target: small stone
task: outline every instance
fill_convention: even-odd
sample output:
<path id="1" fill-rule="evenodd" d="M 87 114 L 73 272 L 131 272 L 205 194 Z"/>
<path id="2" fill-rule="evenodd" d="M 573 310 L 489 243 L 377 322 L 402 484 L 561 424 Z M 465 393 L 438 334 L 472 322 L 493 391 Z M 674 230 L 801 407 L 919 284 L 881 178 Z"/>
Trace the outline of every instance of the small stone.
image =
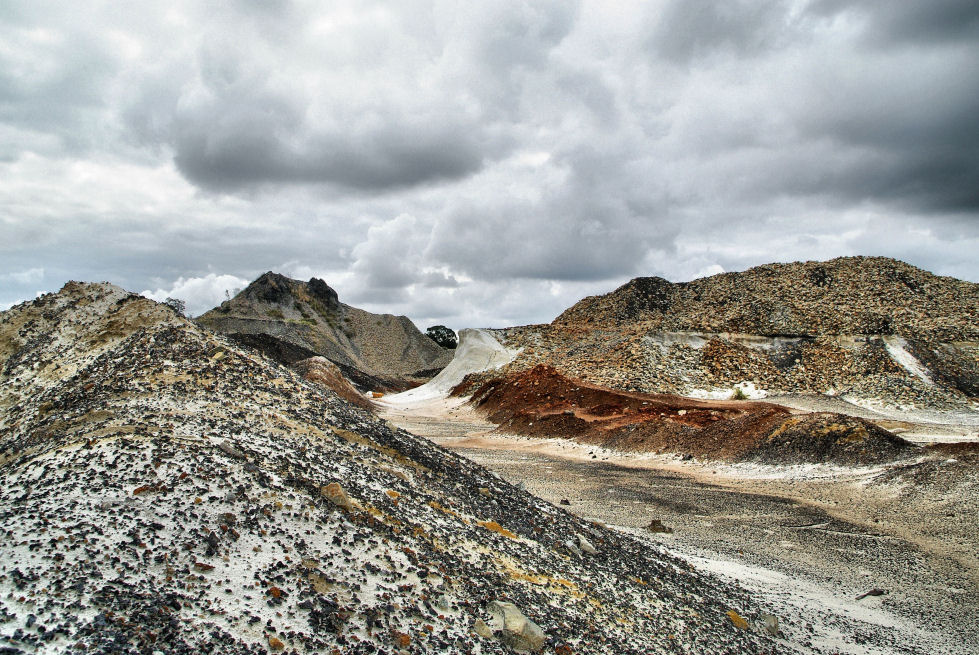
<path id="1" fill-rule="evenodd" d="M 490 498 L 492 497 L 492 494 L 489 488 L 484 487 L 480 487 L 478 490 L 479 494 L 485 497 Z"/>
<path id="2" fill-rule="evenodd" d="M 269 647 L 272 651 L 281 651 L 285 648 L 285 644 L 282 641 L 275 637 L 270 637 L 268 641 Z"/>
<path id="3" fill-rule="evenodd" d="M 392 630 L 392 635 L 393 641 L 396 646 L 400 648 L 406 648 L 411 644 L 411 639 L 409 635 L 396 630 Z"/>
<path id="4" fill-rule="evenodd" d="M 866 592 L 857 596 L 855 600 L 860 600 L 869 596 L 879 596 L 883 595 L 887 593 L 884 589 L 874 588 Z"/>
<path id="5" fill-rule="evenodd" d="M 335 505 L 349 512 L 356 511 L 357 507 L 340 484 L 335 481 L 321 488 L 321 495 Z"/>
<path id="6" fill-rule="evenodd" d="M 483 619 L 477 618 L 473 626 L 473 631 L 479 636 L 486 639 L 489 639 L 493 638 L 493 630 L 487 625 Z"/>
<path id="7" fill-rule="evenodd" d="M 774 615 L 766 613 L 761 613 L 759 616 L 763 627 L 766 632 L 773 636 L 780 635 L 778 618 Z"/>
<path id="8" fill-rule="evenodd" d="M 219 449 L 226 454 L 232 457 L 240 459 L 245 459 L 245 454 L 240 450 L 234 446 L 227 440 L 221 442 L 218 446 Z"/>
<path id="9" fill-rule="evenodd" d="M 496 601 L 491 601 L 487 607 L 487 611 L 492 617 L 492 629 L 501 631 L 500 639 L 506 645 L 519 652 L 537 652 L 542 648 L 546 640 L 546 636 L 541 628 L 535 623 L 526 617 L 513 603 Z"/>
<path id="10" fill-rule="evenodd" d="M 598 554 L 598 551 L 583 535 L 579 534 L 576 536 L 578 537 L 579 547 L 581 551 L 590 555 L 594 555 Z"/>
<path id="11" fill-rule="evenodd" d="M 734 626 L 742 630 L 747 630 L 749 626 L 746 620 L 742 617 L 734 610 L 729 610 L 726 614 Z"/>

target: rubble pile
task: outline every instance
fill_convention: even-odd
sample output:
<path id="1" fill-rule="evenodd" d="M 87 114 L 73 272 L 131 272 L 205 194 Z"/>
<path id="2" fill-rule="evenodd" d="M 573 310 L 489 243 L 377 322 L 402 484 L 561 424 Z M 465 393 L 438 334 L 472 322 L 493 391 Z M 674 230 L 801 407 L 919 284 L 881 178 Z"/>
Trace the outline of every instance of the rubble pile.
<path id="1" fill-rule="evenodd" d="M 901 408 L 974 409 L 973 399 L 979 396 L 979 285 L 934 275 L 890 258 L 849 257 L 829 261 L 769 265 L 678 284 L 657 278 L 638 278 L 605 295 L 586 298 L 563 313 L 550 325 L 527 326 L 496 331 L 505 347 L 523 350 L 508 371 L 524 370 L 540 364 L 551 365 L 567 375 L 617 389 L 716 398 L 730 397 L 737 388 L 756 391 L 758 397 L 768 394 L 823 394 L 843 396 L 856 402 Z"/>
<path id="2" fill-rule="evenodd" d="M 331 391 L 158 305 L 108 284 L 75 284 L 0 314 L 0 613 L 0 650 L 5 653 L 62 652 L 137 653 L 503 653 L 515 650 L 561 653 L 732 653 L 805 652 L 809 647 L 767 635 L 760 608 L 738 587 L 695 572 L 683 560 L 541 501 L 472 463 L 348 404 Z"/>
<path id="3" fill-rule="evenodd" d="M 623 451 L 666 452 L 705 459 L 792 465 L 814 463 L 849 465 L 877 465 L 920 455 L 921 449 L 863 419 L 832 413 L 795 414 L 785 407 L 762 401 L 697 400 L 668 395 L 616 391 L 564 376 L 554 368 L 539 365 L 531 369 L 491 379 L 481 385 L 458 387 L 459 394 L 471 395 L 470 402 L 496 424 L 501 432 L 540 437 L 562 437 Z"/>

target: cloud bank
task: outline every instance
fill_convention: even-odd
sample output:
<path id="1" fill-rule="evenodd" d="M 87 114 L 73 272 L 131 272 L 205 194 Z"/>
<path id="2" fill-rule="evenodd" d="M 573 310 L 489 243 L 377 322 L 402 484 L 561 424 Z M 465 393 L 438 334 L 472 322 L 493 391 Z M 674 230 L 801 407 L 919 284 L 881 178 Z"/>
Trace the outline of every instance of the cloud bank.
<path id="1" fill-rule="evenodd" d="M 38 1 L 6 3 L 0 12 L 0 303 L 6 306 L 71 279 L 104 280 L 157 295 L 183 297 L 196 314 L 266 270 L 327 279 L 347 303 L 410 316 L 420 324 L 497 325 L 547 321 L 585 294 L 604 292 L 635 275 L 660 275 L 676 280 L 770 262 L 861 254 L 890 255 L 943 274 L 979 280 L 979 36 L 979 9 L 974 2 L 885 3 L 854 0 L 591 2 L 336 2 L 167 3 L 137 7 L 106 2 L 78 4 Z"/>

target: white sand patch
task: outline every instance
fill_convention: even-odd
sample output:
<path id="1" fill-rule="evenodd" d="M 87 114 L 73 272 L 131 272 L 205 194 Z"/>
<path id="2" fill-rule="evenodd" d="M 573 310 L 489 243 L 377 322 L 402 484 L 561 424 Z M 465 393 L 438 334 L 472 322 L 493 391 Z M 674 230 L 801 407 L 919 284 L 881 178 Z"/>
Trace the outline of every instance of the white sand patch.
<path id="1" fill-rule="evenodd" d="M 764 604 L 769 604 L 777 617 L 797 619 L 803 616 L 812 628 L 812 645 L 826 652 L 842 652 L 865 655 L 881 655 L 896 652 L 887 646 L 856 643 L 853 634 L 886 633 L 896 637 L 895 642 L 914 652 L 967 652 L 951 643 L 948 637 L 922 629 L 920 625 L 913 625 L 887 609 L 882 597 L 869 597 L 857 600 L 852 596 L 842 596 L 840 591 L 797 576 L 789 576 L 774 570 L 733 561 L 690 554 L 681 554 L 696 568 L 739 583 L 762 598 Z M 784 620 L 779 622 L 784 629 L 792 625 Z M 791 638 L 805 635 L 785 635 Z"/>
<path id="2" fill-rule="evenodd" d="M 884 336 L 883 339 L 886 349 L 893 359 L 900 364 L 903 368 L 929 385 L 933 386 L 934 382 L 931 377 L 929 370 L 906 349 L 908 343 L 903 338 L 896 336 Z"/>
<path id="3" fill-rule="evenodd" d="M 511 362 L 520 351 L 505 348 L 490 331 L 479 329 L 464 329 L 459 332 L 460 343 L 451 362 L 440 373 L 427 383 L 409 391 L 384 396 L 378 404 L 393 407 L 403 407 L 446 397 L 452 388 L 461 383 L 465 376 L 471 373 L 497 369 Z"/>

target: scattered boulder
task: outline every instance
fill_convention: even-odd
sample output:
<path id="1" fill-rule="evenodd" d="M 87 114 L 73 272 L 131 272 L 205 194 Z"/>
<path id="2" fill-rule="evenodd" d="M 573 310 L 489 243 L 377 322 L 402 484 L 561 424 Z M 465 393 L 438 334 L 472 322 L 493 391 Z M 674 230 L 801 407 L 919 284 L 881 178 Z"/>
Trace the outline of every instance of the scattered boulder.
<path id="1" fill-rule="evenodd" d="M 581 551 L 590 555 L 594 555 L 598 554 L 598 551 L 593 544 L 589 541 L 582 535 L 578 533 L 577 538 L 579 547 Z"/>
<path id="2" fill-rule="evenodd" d="M 760 613 L 759 618 L 762 624 L 762 628 L 769 634 L 773 636 L 777 636 L 780 634 L 778 617 L 774 615 L 766 613 Z"/>
<path id="3" fill-rule="evenodd" d="M 494 635 L 492 630 L 485 622 L 482 618 L 477 618 L 474 623 L 473 630 L 477 635 L 486 639 L 492 639 Z"/>

